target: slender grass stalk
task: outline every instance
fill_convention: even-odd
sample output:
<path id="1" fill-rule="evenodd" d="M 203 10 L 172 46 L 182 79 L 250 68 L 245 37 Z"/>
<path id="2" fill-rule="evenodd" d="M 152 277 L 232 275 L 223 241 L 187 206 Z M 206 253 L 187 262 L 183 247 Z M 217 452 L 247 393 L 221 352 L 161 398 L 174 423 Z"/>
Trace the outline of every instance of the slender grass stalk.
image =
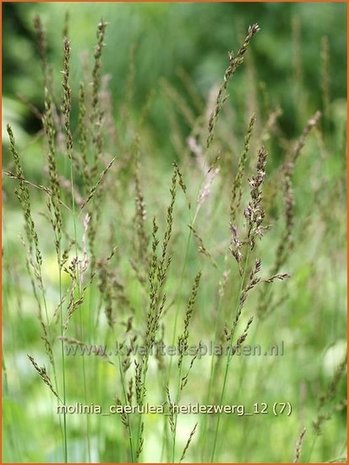
<path id="1" fill-rule="evenodd" d="M 73 154 L 73 139 L 70 127 L 71 101 L 71 89 L 69 84 L 71 49 L 70 42 L 67 36 L 65 34 L 64 41 L 64 52 L 63 75 L 63 80 L 62 84 L 63 90 L 63 98 L 62 111 L 63 115 L 66 140 L 66 147 L 67 155 L 70 161 L 70 174 L 71 196 L 71 208 L 73 221 L 75 250 L 75 259 L 76 263 L 75 272 L 78 285 L 79 299 L 81 298 L 82 292 L 81 285 L 80 266 L 78 258 L 78 246 L 77 235 L 76 212 L 74 176 L 74 162 L 75 158 Z M 89 425 L 89 415 L 86 415 L 87 443 L 87 454 L 89 462 L 91 461 L 90 430 Z M 82 363 L 82 372 L 84 396 L 85 405 L 87 403 L 87 389 L 85 363 L 85 360 L 83 356 Z M 80 329 L 80 340 L 84 341 L 84 336 L 82 314 L 81 310 L 79 311 Z"/>
<path id="2" fill-rule="evenodd" d="M 182 334 L 178 340 L 179 358 L 178 363 L 178 376 L 177 381 L 176 402 L 177 406 L 179 404 L 182 387 L 182 377 L 183 355 L 188 348 L 189 328 L 190 322 L 192 318 L 193 309 L 196 299 L 200 281 L 201 277 L 201 272 L 199 272 L 195 278 L 187 308 L 184 323 L 184 330 Z M 178 415 L 176 412 L 174 415 L 173 439 L 172 442 L 172 462 L 175 463 L 175 457 L 176 437 L 177 429 Z"/>
<path id="3" fill-rule="evenodd" d="M 206 450 L 208 444 L 207 437 L 207 433 L 208 419 L 206 414 L 203 418 L 203 423 L 202 430 L 200 436 L 201 441 L 200 442 L 201 456 L 201 460 L 204 461 Z M 209 404 L 210 401 L 212 388 L 215 377 L 215 369 L 214 358 L 212 355 L 210 366 L 210 374 L 208 388 L 207 390 L 205 404 Z M 222 301 L 223 297 L 220 294 L 218 302 L 216 315 L 215 319 L 214 340 L 216 341 L 218 338 L 218 332 L 220 311 L 222 306 Z"/>
<path id="4" fill-rule="evenodd" d="M 235 315 L 234 319 L 238 314 L 240 303 L 241 296 L 246 283 L 247 270 L 249 257 L 250 253 L 250 249 L 247 249 L 247 254 L 246 252 L 243 268 L 243 272 L 242 277 L 240 282 L 239 293 L 238 291 L 234 309 L 235 307 L 234 315 Z M 229 351 L 225 367 L 223 382 L 222 387 L 220 392 L 219 403 L 221 406 L 223 403 L 227 383 L 229 367 L 231 361 L 232 355 L 232 351 Z M 212 464 L 214 461 L 216 450 L 218 435 L 221 418 L 219 415 L 218 417 L 214 434 L 213 445 L 210 460 Z M 235 325 L 234 329 L 231 333 L 231 342 L 232 342 L 236 327 Z"/>
<path id="5" fill-rule="evenodd" d="M 66 380 L 65 365 L 65 361 L 64 342 L 62 337 L 61 342 L 61 349 L 62 371 L 63 403 L 63 405 L 66 405 Z M 68 464 L 68 449 L 67 428 L 67 424 L 66 413 L 64 409 L 63 414 L 63 420 L 64 442 L 64 462 Z M 60 260 L 60 253 L 58 259 L 59 279 L 59 294 L 60 302 L 62 302 L 63 295 L 62 292 L 62 272 Z M 61 305 L 60 312 L 60 328 L 62 336 L 64 335 L 64 322 L 63 309 L 63 305 Z M 60 251 L 60 244 L 58 250 Z"/>
<path id="6" fill-rule="evenodd" d="M 134 441 L 133 437 L 132 430 L 130 423 L 130 415 L 128 415 L 127 427 L 129 444 L 130 449 L 131 463 L 135 463 L 135 459 L 134 444 L 133 446 Z M 119 372 L 121 380 L 122 391 L 123 393 L 125 406 L 127 404 L 128 398 L 127 400 L 127 395 L 125 387 L 125 378 L 119 351 L 118 350 Z"/>

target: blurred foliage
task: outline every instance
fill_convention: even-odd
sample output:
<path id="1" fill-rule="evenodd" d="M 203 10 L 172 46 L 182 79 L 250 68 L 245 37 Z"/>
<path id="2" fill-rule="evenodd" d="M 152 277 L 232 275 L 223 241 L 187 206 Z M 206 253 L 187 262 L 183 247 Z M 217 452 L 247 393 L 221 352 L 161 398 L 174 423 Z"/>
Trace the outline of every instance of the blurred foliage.
<path id="1" fill-rule="evenodd" d="M 287 136 L 297 135 L 311 113 L 323 107 L 321 87 L 322 75 L 321 40 L 327 35 L 329 47 L 329 70 L 330 94 L 333 101 L 345 97 L 346 73 L 344 64 L 346 55 L 346 5 L 338 3 L 286 3 L 252 3 L 178 4 L 167 3 L 147 4 L 107 3 L 76 4 L 72 3 L 26 4 L 4 3 L 3 58 L 5 113 L 12 111 L 18 96 L 42 109 L 43 104 L 42 80 L 32 25 L 34 15 L 40 13 L 48 31 L 49 55 L 56 77 L 62 66 L 62 46 L 56 37 L 63 28 L 65 12 L 70 14 L 70 32 L 73 50 L 73 91 L 77 90 L 81 67 L 94 47 L 93 25 L 101 16 L 109 23 L 103 60 L 105 72 L 111 75 L 111 88 L 115 103 L 114 108 L 118 112 L 134 67 L 133 89 L 131 98 L 133 111 L 139 112 L 154 89 L 160 90 L 163 77 L 181 93 L 188 90 L 177 72 L 183 68 L 205 101 L 212 86 L 220 81 L 226 65 L 228 50 L 236 50 L 248 25 L 256 21 L 263 28 L 250 53 L 250 77 L 257 80 L 257 97 L 261 104 L 266 99 L 272 104 L 279 103 L 282 108 L 281 127 Z M 168 144 L 165 101 L 158 93 L 151 106 L 151 129 L 168 149 Z M 231 94 L 235 106 L 244 106 L 250 87 L 243 74 L 238 72 L 231 87 Z M 35 132 L 41 125 L 25 104 L 20 113 L 20 125 L 29 132 Z M 266 95 L 264 88 L 272 89 L 272 95 Z M 183 121 L 182 131 L 189 131 Z M 312 92 L 303 92 L 304 87 Z"/>

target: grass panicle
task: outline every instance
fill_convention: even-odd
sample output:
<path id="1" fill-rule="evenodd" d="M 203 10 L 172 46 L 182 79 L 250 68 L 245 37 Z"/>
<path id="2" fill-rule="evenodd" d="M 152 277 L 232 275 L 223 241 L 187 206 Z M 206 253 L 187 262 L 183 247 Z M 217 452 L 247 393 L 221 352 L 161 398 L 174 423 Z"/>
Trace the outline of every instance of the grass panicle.
<path id="1" fill-rule="evenodd" d="M 179 336 L 178 341 L 179 354 L 178 363 L 178 368 L 180 368 L 182 364 L 183 360 L 183 356 L 186 352 L 188 348 L 189 328 L 196 300 L 200 282 L 201 276 L 201 271 L 196 276 L 194 282 L 191 292 L 190 298 L 187 305 L 184 322 L 184 328 L 183 333 Z"/>
<path id="2" fill-rule="evenodd" d="M 70 71 L 71 49 L 71 45 L 69 39 L 65 36 L 64 43 L 64 50 L 63 69 L 62 73 L 63 77 L 62 83 L 63 93 L 63 99 L 61 109 L 63 117 L 64 130 L 65 134 L 66 144 L 66 154 L 70 160 L 75 160 L 76 164 L 78 164 L 73 153 L 73 138 L 70 126 L 70 119 L 71 115 L 72 101 L 71 88 L 69 82 Z"/>
<path id="3" fill-rule="evenodd" d="M 134 176 L 135 190 L 135 225 L 137 245 L 138 257 L 141 263 L 146 259 L 147 251 L 149 240 L 146 230 L 146 208 L 143 190 L 142 188 L 140 174 L 141 166 L 140 161 L 139 148 L 136 148 L 135 172 Z M 137 139 L 136 146 L 139 147 L 139 142 Z"/>
<path id="4" fill-rule="evenodd" d="M 256 239 L 260 239 L 263 235 L 266 228 L 263 224 L 265 213 L 262 202 L 262 186 L 264 181 L 267 158 L 267 150 L 263 147 L 259 150 L 255 176 L 249 180 L 251 201 L 249 203 L 247 207 L 244 211 L 244 215 L 247 222 L 248 230 L 247 239 L 252 250 L 254 248 Z"/>
<path id="5" fill-rule="evenodd" d="M 294 456 L 293 463 L 299 463 L 300 458 L 303 444 L 306 432 L 306 428 L 303 428 L 303 429 L 299 435 L 297 442 Z"/>
<path id="6" fill-rule="evenodd" d="M 179 461 L 181 463 L 184 459 L 186 455 L 193 438 L 195 434 L 198 424 L 199 423 L 196 423 L 190 434 Z"/>
<path id="7" fill-rule="evenodd" d="M 253 26 L 249 26 L 247 34 L 244 41 L 242 45 L 235 56 L 232 51 L 228 53 L 229 59 L 229 64 L 224 74 L 223 82 L 220 87 L 217 95 L 214 108 L 209 118 L 208 129 L 208 134 L 206 144 L 206 148 L 209 148 L 213 140 L 214 136 L 214 131 L 217 120 L 220 113 L 227 98 L 226 93 L 229 82 L 233 75 L 236 71 L 239 66 L 243 63 L 244 57 L 250 42 L 253 37 L 260 29 L 257 23 L 252 25 Z"/>
<path id="8" fill-rule="evenodd" d="M 40 367 L 37 363 L 33 357 L 28 354 L 27 353 L 28 358 L 44 383 L 48 386 L 50 390 L 57 399 L 60 400 L 58 395 L 55 389 L 54 388 L 50 378 L 45 367 Z"/>
<path id="9" fill-rule="evenodd" d="M 30 257 L 34 252 L 36 261 L 35 271 L 40 280 L 41 273 L 40 269 L 42 265 L 42 255 L 40 251 L 38 235 L 36 230 L 34 221 L 32 216 L 30 196 L 29 190 L 26 182 L 25 181 L 23 170 L 19 154 L 16 147 L 16 143 L 11 126 L 8 123 L 7 130 L 10 142 L 10 150 L 15 166 L 15 177 L 18 181 L 18 188 L 14 191 L 18 199 L 24 214 L 26 236 L 29 248 Z"/>
<path id="10" fill-rule="evenodd" d="M 82 211 L 88 203 L 92 200 L 95 195 L 97 190 L 103 181 L 106 175 L 111 168 L 113 164 L 116 159 L 116 157 L 114 157 L 107 165 L 100 174 L 96 182 L 91 188 L 88 194 L 86 199 L 83 202 L 80 207 Z"/>
<path id="11" fill-rule="evenodd" d="M 347 356 L 345 356 L 334 372 L 332 379 L 327 388 L 325 392 L 319 397 L 318 406 L 318 414 L 317 418 L 313 422 L 313 430 L 318 437 L 322 432 L 323 424 L 331 418 L 334 412 L 333 401 L 334 400 L 341 381 L 344 376 L 346 370 L 347 364 Z"/>
<path id="12" fill-rule="evenodd" d="M 241 201 L 242 193 L 242 184 L 243 176 L 245 171 L 248 152 L 250 147 L 250 143 L 256 118 L 255 114 L 253 114 L 250 119 L 244 143 L 244 148 L 239 160 L 238 168 L 232 186 L 230 205 L 230 226 L 235 225 L 236 215 L 239 210 Z"/>

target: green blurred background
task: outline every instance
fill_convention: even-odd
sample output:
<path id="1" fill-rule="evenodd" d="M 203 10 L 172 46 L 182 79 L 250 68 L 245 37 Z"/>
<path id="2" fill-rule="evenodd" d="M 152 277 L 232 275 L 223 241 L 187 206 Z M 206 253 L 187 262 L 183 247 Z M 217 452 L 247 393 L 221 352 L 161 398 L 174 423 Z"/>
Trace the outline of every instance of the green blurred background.
<path id="1" fill-rule="evenodd" d="M 176 150 L 171 123 L 171 112 L 175 112 L 177 128 L 184 142 L 192 129 L 175 104 L 176 96 L 168 98 L 168 85 L 182 97 L 196 117 L 204 110 L 210 90 L 221 81 L 226 66 L 228 50 L 236 51 L 249 25 L 258 21 L 262 31 L 252 40 L 243 69 L 238 70 L 229 89 L 228 117 L 225 121 L 226 146 L 236 136 L 232 150 L 235 161 L 242 146 L 246 123 L 252 111 L 257 111 L 257 121 L 265 123 L 272 109 L 280 105 L 282 113 L 278 121 L 279 133 L 266 142 L 271 146 L 267 178 L 274 176 L 285 152 L 280 147 L 282 138 L 293 141 L 299 136 L 309 118 L 318 110 L 324 112 L 319 132 L 308 140 L 295 174 L 296 217 L 295 234 L 297 245 L 287 269 L 292 275 L 288 289 L 288 301 L 278 314 L 268 320 L 258 342 L 269 343 L 271 335 L 288 341 L 287 358 L 273 362 L 273 370 L 266 364 L 261 378 L 251 359 L 248 382 L 252 382 L 251 398 L 276 398 L 281 392 L 296 404 L 297 413 L 282 428 L 272 419 L 267 429 L 262 422 L 238 429 L 236 442 L 242 447 L 235 450 L 235 459 L 261 461 L 289 461 L 303 416 L 309 421 L 317 415 L 317 395 L 326 388 L 345 348 L 345 201 L 344 158 L 346 115 L 346 4 L 342 3 L 173 3 L 93 3 L 89 4 L 63 3 L 4 3 L 3 8 L 3 128 L 10 122 L 21 150 L 26 175 L 34 182 L 43 183 L 43 158 L 40 136 L 41 122 L 33 108 L 43 111 L 43 79 L 32 25 L 34 15 L 40 14 L 47 30 L 49 53 L 58 102 L 61 95 L 61 79 L 64 17 L 69 12 L 72 55 L 73 122 L 76 118 L 78 87 L 84 70 L 92 66 L 96 27 L 100 17 L 109 23 L 103 55 L 103 73 L 109 74 L 116 129 L 121 130 L 126 108 L 136 122 L 149 100 L 149 116 L 141 130 L 147 156 L 144 181 L 148 211 L 157 213 L 167 193 L 172 160 L 181 156 Z M 10 432 L 5 460 L 60 460 L 60 450 L 55 441 L 55 430 L 50 423 L 49 407 L 40 401 L 43 397 L 41 383 L 32 372 L 25 355 L 28 350 L 43 350 L 30 304 L 24 318 L 11 310 L 18 307 L 16 299 L 32 302 L 31 289 L 18 270 L 24 273 L 23 258 L 18 251 L 23 222 L 13 191 L 12 179 L 4 183 L 6 216 L 4 240 L 8 297 L 5 337 L 11 393 L 8 402 L 7 427 Z M 341 410 L 336 415 L 313 454 L 314 459 L 333 459 L 345 449 L 345 413 Z M 114 460 L 121 447 L 115 440 L 115 431 L 111 426 L 97 459 Z M 38 222 L 48 259 L 47 276 L 55 275 L 50 233 L 38 214 Z M 221 231 L 203 217 L 201 226 L 212 249 Z M 267 265 L 272 261 L 277 237 L 273 232 L 265 238 L 263 259 Z M 125 211 L 133 214 L 132 182 L 125 173 L 122 196 L 129 198 Z M 71 456 L 81 461 L 80 423 L 70 426 L 77 438 Z M 43 406 L 39 418 L 46 418 L 38 428 L 31 427 L 38 403 Z M 196 324 L 211 328 L 211 313 L 205 313 Z M 4 133 L 4 166 L 9 167 L 8 138 Z M 322 87 L 327 78 L 329 86 L 329 104 L 327 108 Z M 73 369 L 69 374 L 71 390 L 75 396 L 76 374 Z M 33 190 L 34 207 L 42 209 L 42 198 Z M 149 442 L 151 450 L 159 441 L 155 429 Z M 199 369 L 195 377 L 198 393 L 202 383 L 202 374 Z M 180 247 L 173 262 L 179 267 L 182 251 Z M 272 211 L 268 213 L 273 220 L 281 213 Z M 19 295 L 24 283 L 28 294 Z M 114 216 L 114 210 L 110 206 L 106 215 Z M 306 405 L 303 398 L 303 386 L 307 391 Z M 13 437 L 19 445 L 16 449 L 10 441 Z M 306 453 L 311 445 L 310 428 Z M 341 386 L 340 396 L 345 397 L 345 387 Z M 22 412 L 21 405 L 28 405 L 28 410 Z M 267 194 L 269 202 L 273 195 L 272 190 Z"/>
<path id="2" fill-rule="evenodd" d="M 92 54 L 95 38 L 93 22 L 102 17 L 109 23 L 103 60 L 104 71 L 112 76 L 110 85 L 114 98 L 114 109 L 118 112 L 130 73 L 130 56 L 134 55 L 134 85 L 133 112 L 140 111 L 150 93 L 156 91 L 151 108 L 150 128 L 166 148 L 168 142 L 166 117 L 166 105 L 160 97 L 161 79 L 165 78 L 181 93 L 184 89 L 183 80 L 178 77 L 178 70 L 184 70 L 205 100 L 209 91 L 220 80 L 226 66 L 228 50 L 236 50 L 249 24 L 258 22 L 262 31 L 249 54 L 253 63 L 252 73 L 260 86 L 259 99 L 263 99 L 265 86 L 269 91 L 270 102 L 282 106 L 281 127 L 289 137 L 299 133 L 309 115 L 301 112 L 306 108 L 310 113 L 322 108 L 321 94 L 321 39 L 328 37 L 330 60 L 330 95 L 334 102 L 345 97 L 346 73 L 346 5 L 338 3 L 305 4 L 293 3 L 193 3 L 152 3 L 146 4 L 108 3 L 88 4 L 60 3 L 38 4 L 4 4 L 3 45 L 3 85 L 5 118 L 17 120 L 19 113 L 22 117 L 17 122 L 27 133 L 35 133 L 41 124 L 26 107 L 18 103 L 16 93 L 41 109 L 43 105 L 42 80 L 32 25 L 33 15 L 39 13 L 47 27 L 50 59 L 53 64 L 56 86 L 60 85 L 58 71 L 62 66 L 62 42 L 57 39 L 62 36 L 65 11 L 69 11 L 71 18 L 70 30 L 73 52 L 73 64 L 72 79 L 73 95 L 77 95 L 78 82 L 85 52 Z M 246 99 L 249 88 L 243 73 L 236 73 L 232 94 L 234 105 L 242 105 Z M 190 132 L 183 121 L 183 132 Z"/>

